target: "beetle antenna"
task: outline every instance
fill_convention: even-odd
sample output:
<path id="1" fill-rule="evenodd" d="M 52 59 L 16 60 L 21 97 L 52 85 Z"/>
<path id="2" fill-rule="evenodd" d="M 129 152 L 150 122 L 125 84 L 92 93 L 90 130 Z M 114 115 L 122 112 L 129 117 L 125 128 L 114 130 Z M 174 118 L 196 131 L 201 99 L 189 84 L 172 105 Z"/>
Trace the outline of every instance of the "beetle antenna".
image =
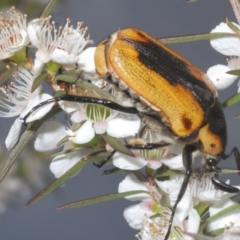
<path id="1" fill-rule="evenodd" d="M 94 98 L 95 97 L 80 96 L 64 94 L 60 96 L 55 98 L 50 99 L 40 103 L 34 107 L 33 107 L 31 111 L 25 115 L 22 119 L 26 125 L 26 121 L 29 116 L 35 111 L 42 106 L 53 102 L 66 101 L 84 103 L 89 103 L 102 105 L 111 109 L 119 111 L 124 113 L 133 114 L 139 114 L 139 111 L 134 107 L 130 107 L 122 106 L 112 101 L 104 99 Z"/>

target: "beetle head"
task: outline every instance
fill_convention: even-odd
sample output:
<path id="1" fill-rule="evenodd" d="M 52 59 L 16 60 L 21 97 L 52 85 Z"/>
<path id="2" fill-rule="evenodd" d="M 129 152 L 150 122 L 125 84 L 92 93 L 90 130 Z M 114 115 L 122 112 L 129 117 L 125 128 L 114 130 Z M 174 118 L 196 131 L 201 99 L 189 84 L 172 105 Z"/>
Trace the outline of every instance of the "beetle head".
<path id="1" fill-rule="evenodd" d="M 226 146 L 227 140 L 226 124 L 224 114 L 222 109 L 218 101 L 216 101 L 213 106 L 211 106 L 206 115 L 206 120 L 204 125 L 199 129 L 198 136 L 198 149 L 202 152 L 211 156 L 218 158 L 223 158 Z"/>

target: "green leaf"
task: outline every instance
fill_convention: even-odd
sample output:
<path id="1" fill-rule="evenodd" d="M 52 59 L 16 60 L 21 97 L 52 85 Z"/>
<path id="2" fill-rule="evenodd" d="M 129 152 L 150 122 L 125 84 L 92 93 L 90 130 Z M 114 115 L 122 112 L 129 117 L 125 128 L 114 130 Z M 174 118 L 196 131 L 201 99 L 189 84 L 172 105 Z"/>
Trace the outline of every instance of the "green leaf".
<path id="1" fill-rule="evenodd" d="M 203 34 L 191 35 L 178 37 L 162 38 L 157 40 L 159 40 L 164 43 L 175 43 L 188 42 L 204 40 L 214 39 L 228 37 L 238 37 L 237 34 L 229 33 L 222 33 L 218 32 L 220 33 L 211 33 Z"/>
<path id="2" fill-rule="evenodd" d="M 63 210 L 61 209 L 66 209 L 71 208 L 80 207 L 84 206 L 101 202 L 118 199 L 121 198 L 132 195 L 144 193 L 149 194 L 149 192 L 141 190 L 137 190 L 135 191 L 131 191 L 120 193 L 116 193 L 104 195 L 88 199 L 84 200 L 78 201 L 71 203 L 58 207 L 58 209 Z"/>
<path id="3" fill-rule="evenodd" d="M 226 228 L 220 228 L 218 229 L 213 230 L 215 231 L 207 232 L 206 234 L 211 237 L 215 237 L 220 235 L 224 233 L 225 229 Z"/>
<path id="4" fill-rule="evenodd" d="M 120 140 L 120 139 L 112 137 L 105 133 L 106 134 L 102 134 L 101 136 L 105 141 L 107 143 L 115 150 L 129 156 L 134 157 L 134 155 L 131 150 L 126 147 Z"/>
<path id="5" fill-rule="evenodd" d="M 200 234 L 196 234 L 187 232 L 183 233 L 188 236 L 192 237 L 192 239 L 197 240 L 215 240 L 211 237 L 209 237 L 205 235 Z"/>
<path id="6" fill-rule="evenodd" d="M 160 168 L 160 171 L 158 171 L 155 177 L 158 179 L 163 177 L 178 176 L 186 174 L 182 171 L 178 170 L 165 170 L 165 168 L 162 172 Z"/>
<path id="7" fill-rule="evenodd" d="M 27 207 L 34 203 L 38 201 L 51 192 L 59 186 L 63 184 L 67 179 L 75 174 L 79 171 L 85 166 L 88 161 L 88 157 L 87 157 L 80 159 L 79 162 L 78 162 L 64 174 L 59 178 L 54 181 L 49 185 L 41 191 L 29 201 L 26 203 L 25 207 Z"/>
<path id="8" fill-rule="evenodd" d="M 19 65 L 13 66 L 0 74 L 0 84 L 3 84 L 5 80 L 11 76 L 12 74 L 16 72 L 21 65 L 20 63 Z"/>
<path id="9" fill-rule="evenodd" d="M 57 2 L 57 0 L 50 0 L 49 2 L 42 13 L 40 18 L 45 18 L 49 16 L 54 6 Z"/>
<path id="10" fill-rule="evenodd" d="M 59 80 L 69 84 L 73 84 L 77 82 L 75 81 L 79 80 L 75 77 L 69 75 L 59 74 L 61 75 L 57 75 L 55 79 L 57 81 Z M 83 81 L 82 79 L 81 81 Z"/>
<path id="11" fill-rule="evenodd" d="M 235 69 L 237 70 L 232 70 L 225 72 L 232 75 L 240 76 L 240 69 Z"/>
<path id="12" fill-rule="evenodd" d="M 234 212 L 235 211 L 239 211 L 240 209 L 240 203 L 235 203 L 230 206 L 226 208 L 225 208 L 219 212 L 215 214 L 207 219 L 206 220 L 205 222 L 208 223 L 212 222 L 226 216 L 226 215 Z"/>
<path id="13" fill-rule="evenodd" d="M 231 21 L 228 20 L 228 18 L 226 18 L 226 22 L 228 27 L 233 31 L 238 34 L 240 33 L 240 31 L 238 27 L 234 25 Z"/>
<path id="14" fill-rule="evenodd" d="M 31 92 L 34 92 L 35 91 L 37 87 L 39 87 L 42 82 L 47 78 L 47 74 L 41 74 L 39 75 L 34 79 L 32 87 Z"/>
<path id="15" fill-rule="evenodd" d="M 222 102 L 222 106 L 223 108 L 232 106 L 240 101 L 240 93 L 238 93 L 234 95 L 228 99 L 223 103 Z"/>
<path id="16" fill-rule="evenodd" d="M 64 154 L 68 154 L 72 153 L 77 152 L 83 149 L 87 149 L 86 148 L 80 147 L 74 147 L 74 148 L 62 151 L 60 151 L 56 153 L 52 154 L 48 156 L 47 155 L 47 159 L 51 159 Z"/>
<path id="17" fill-rule="evenodd" d="M 122 173 L 126 171 L 127 170 L 123 170 L 118 168 L 113 168 L 111 169 L 110 169 L 103 171 L 102 177 L 103 176 L 119 173 Z"/>
<path id="18" fill-rule="evenodd" d="M 27 58 L 27 52 L 28 48 L 26 46 L 22 48 L 19 51 L 15 52 L 13 56 L 9 57 L 9 59 L 10 59 L 16 63 L 22 63 L 26 62 Z"/>
<path id="19" fill-rule="evenodd" d="M 48 73 L 53 74 L 57 72 L 61 67 L 61 64 L 54 62 L 51 60 L 46 64 L 46 69 L 45 69 Z"/>
<path id="20" fill-rule="evenodd" d="M 210 204 L 206 202 L 200 202 L 199 204 L 194 207 L 197 211 L 200 217 L 201 216 L 202 217 L 207 211 Z"/>

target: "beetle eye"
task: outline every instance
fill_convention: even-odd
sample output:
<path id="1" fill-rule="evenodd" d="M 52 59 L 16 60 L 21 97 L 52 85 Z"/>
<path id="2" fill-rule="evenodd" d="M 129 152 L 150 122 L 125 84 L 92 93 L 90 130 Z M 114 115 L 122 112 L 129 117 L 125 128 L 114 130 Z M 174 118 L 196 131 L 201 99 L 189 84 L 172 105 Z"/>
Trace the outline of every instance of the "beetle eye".
<path id="1" fill-rule="evenodd" d="M 216 167 L 217 163 L 218 163 L 217 159 L 213 158 L 207 158 L 206 161 L 207 166 L 210 168 L 212 168 Z"/>

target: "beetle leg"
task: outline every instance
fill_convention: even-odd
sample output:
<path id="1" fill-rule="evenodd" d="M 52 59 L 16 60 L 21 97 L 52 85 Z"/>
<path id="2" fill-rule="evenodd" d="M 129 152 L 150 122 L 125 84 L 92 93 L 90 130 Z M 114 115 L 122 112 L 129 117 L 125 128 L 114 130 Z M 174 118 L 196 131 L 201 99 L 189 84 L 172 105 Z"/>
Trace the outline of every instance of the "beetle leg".
<path id="1" fill-rule="evenodd" d="M 181 200 L 187 188 L 192 172 L 192 153 L 197 150 L 197 149 L 196 145 L 192 144 L 193 145 L 186 145 L 183 150 L 182 159 L 183 159 L 183 163 L 186 169 L 185 176 L 180 190 L 176 201 L 172 209 L 172 213 L 169 222 L 169 224 L 167 232 L 165 236 L 165 240 L 167 240 L 170 234 L 176 209 L 178 204 Z"/>
<path id="2" fill-rule="evenodd" d="M 127 144 L 125 146 L 130 149 L 145 150 L 150 150 L 163 147 L 170 145 L 170 143 L 147 143 L 143 145 L 139 144 L 135 145 Z M 116 152 L 116 150 L 112 151 L 109 155 L 106 160 L 105 160 L 101 163 L 97 164 L 95 163 L 92 163 L 99 168 L 100 168 L 107 163 Z"/>
<path id="3" fill-rule="evenodd" d="M 219 189 L 225 192 L 232 193 L 239 193 L 240 191 L 239 189 L 223 182 L 218 179 L 218 174 L 217 174 L 213 177 L 212 178 L 212 182 L 215 186 L 215 188 L 216 186 L 218 190 Z"/>
<path id="4" fill-rule="evenodd" d="M 223 159 L 225 159 L 229 157 L 233 154 L 234 154 L 234 158 L 237 166 L 238 172 L 239 170 L 238 174 L 240 174 L 240 155 L 239 151 L 235 146 L 230 153 L 231 154 L 225 155 Z"/>
<path id="5" fill-rule="evenodd" d="M 143 150 L 150 150 L 163 147 L 171 145 L 171 143 L 147 143 L 145 144 L 136 144 L 138 145 L 126 144 L 125 146 L 130 149 Z"/>
<path id="6" fill-rule="evenodd" d="M 213 178 L 212 176 L 212 181 L 216 188 L 229 193 L 239 193 L 240 191 L 239 189 L 223 182 L 218 179 L 218 174 L 217 172 Z M 240 174 L 240 155 L 239 151 L 235 146 L 230 153 L 230 154 L 224 156 L 223 159 L 225 159 L 229 157 L 233 154 L 234 154 L 234 158 L 239 172 L 238 174 Z"/>
<path id="7" fill-rule="evenodd" d="M 58 97 L 50 99 L 40 103 L 34 107 L 32 108 L 30 112 L 26 114 L 22 120 L 26 123 L 27 118 L 35 111 L 42 106 L 53 102 L 64 101 L 76 102 L 83 103 L 90 103 L 102 105 L 109 108 L 125 113 L 132 114 L 139 114 L 139 111 L 134 107 L 128 107 L 122 106 L 114 102 L 109 100 L 96 98 L 92 97 L 78 96 L 65 94 Z"/>

